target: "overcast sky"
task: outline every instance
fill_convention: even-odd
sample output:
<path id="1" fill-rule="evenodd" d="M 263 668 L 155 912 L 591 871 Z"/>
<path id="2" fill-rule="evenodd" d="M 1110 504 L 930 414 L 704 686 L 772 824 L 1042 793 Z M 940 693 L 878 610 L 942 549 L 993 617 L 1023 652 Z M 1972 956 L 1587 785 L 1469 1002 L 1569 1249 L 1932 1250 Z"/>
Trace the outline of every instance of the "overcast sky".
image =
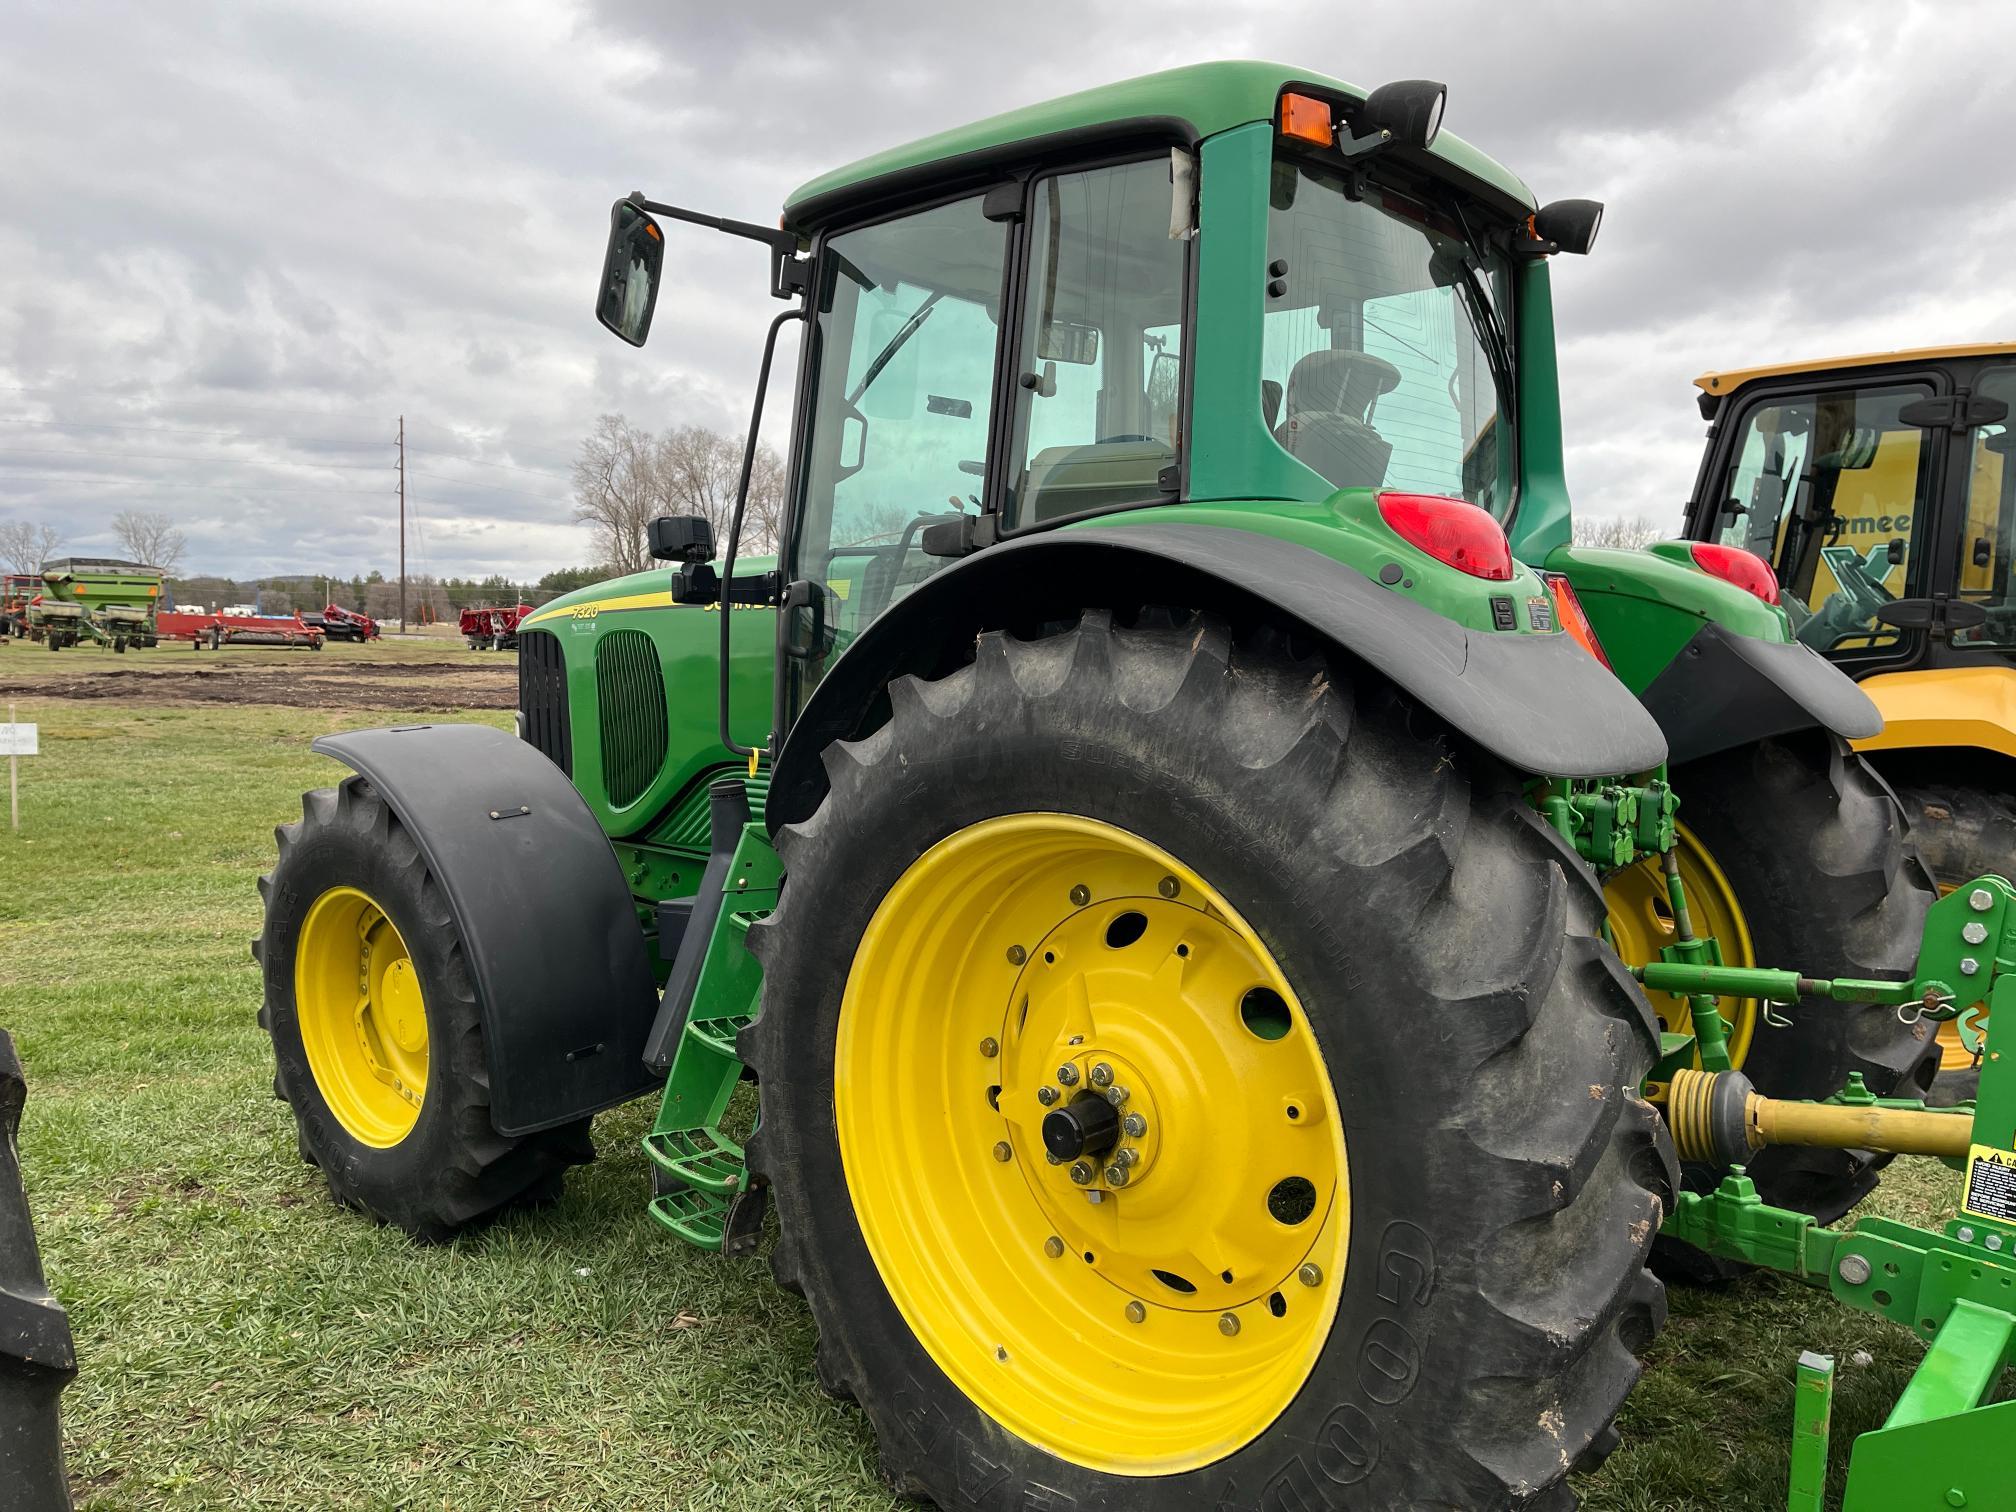
<path id="1" fill-rule="evenodd" d="M 189 568 L 241 575 L 397 567 L 392 437 L 406 415 L 416 570 L 529 577 L 591 557 L 586 529 L 570 522 L 566 469 L 596 414 L 740 428 L 769 313 L 762 249 L 697 230 L 676 231 L 651 347 L 636 353 L 599 330 L 589 312 L 611 200 L 629 189 L 766 224 L 795 184 L 842 161 L 997 110 L 1187 61 L 1266 56 L 1368 85 L 1422 75 L 1449 83 L 1448 126 L 1525 176 L 1540 198 L 1594 196 L 1610 205 L 1596 256 L 1559 260 L 1555 276 L 1572 488 L 1583 512 L 1678 517 L 1702 437 L 1689 382 L 1703 368 L 1830 352 L 2016 335 L 2016 281 L 1988 273 L 2016 223 L 2004 155 L 2016 140 L 2016 7 L 1993 4 L 1381 4 L 896 5 L 887 0 L 730 6 L 658 0 L 240 4 L 12 0 L 0 12 L 0 516 L 50 521 L 77 553 L 115 549 L 109 521 L 123 507 L 167 512 L 190 537 Z"/>

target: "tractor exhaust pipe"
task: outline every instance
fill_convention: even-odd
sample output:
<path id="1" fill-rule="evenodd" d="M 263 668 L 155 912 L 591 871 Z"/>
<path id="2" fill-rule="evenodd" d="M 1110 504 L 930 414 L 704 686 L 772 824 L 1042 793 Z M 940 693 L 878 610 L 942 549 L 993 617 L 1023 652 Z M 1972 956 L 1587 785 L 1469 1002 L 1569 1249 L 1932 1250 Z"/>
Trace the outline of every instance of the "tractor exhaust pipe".
<path id="1" fill-rule="evenodd" d="M 1788 1145 L 1963 1158 L 1968 1153 L 1973 1129 L 1972 1113 L 1874 1104 L 1838 1104 L 1776 1099 L 1757 1094 L 1748 1078 L 1736 1071 L 1713 1073 L 1684 1068 L 1674 1075 L 1666 1095 L 1666 1117 L 1681 1160 L 1726 1168 L 1746 1164 L 1755 1152 L 1766 1147 Z"/>

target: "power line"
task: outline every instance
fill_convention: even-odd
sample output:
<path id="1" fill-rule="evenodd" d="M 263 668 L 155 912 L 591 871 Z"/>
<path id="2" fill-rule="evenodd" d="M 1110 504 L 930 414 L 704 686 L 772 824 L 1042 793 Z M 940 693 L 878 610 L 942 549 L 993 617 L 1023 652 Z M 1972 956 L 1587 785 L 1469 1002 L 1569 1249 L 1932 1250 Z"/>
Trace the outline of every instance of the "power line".
<path id="1" fill-rule="evenodd" d="M 326 441 L 320 438 L 258 437 L 243 431 L 216 431 L 190 427 L 135 425 L 117 423 L 12 417 L 0 419 L 0 426 L 33 426 L 63 429 L 112 430 L 148 433 L 179 434 L 237 440 L 259 440 L 270 444 L 293 445 L 329 445 L 345 450 L 382 446 L 382 442 L 348 442 Z"/>
<path id="2" fill-rule="evenodd" d="M 93 458 L 103 462 L 142 460 L 268 467 L 303 467 L 344 470 L 391 470 L 393 463 L 344 463 L 262 459 L 247 457 L 214 457 L 185 454 L 157 454 L 45 448 L 11 448 L 0 455 L 69 456 Z"/>
<path id="3" fill-rule="evenodd" d="M 93 477 L 83 473 L 35 474 L 0 472 L 0 482 L 67 482 L 141 489 L 164 488 L 184 488 L 236 494 L 266 494 L 285 493 L 383 495 L 390 487 L 369 489 L 247 485 L 185 482 L 128 476 L 120 477 Z"/>

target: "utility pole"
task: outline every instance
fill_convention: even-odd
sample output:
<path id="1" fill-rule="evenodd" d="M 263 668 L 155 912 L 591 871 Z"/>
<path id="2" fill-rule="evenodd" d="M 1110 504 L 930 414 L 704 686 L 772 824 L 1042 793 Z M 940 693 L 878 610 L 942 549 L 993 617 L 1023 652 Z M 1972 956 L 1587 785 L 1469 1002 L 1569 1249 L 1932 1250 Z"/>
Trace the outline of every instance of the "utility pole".
<path id="1" fill-rule="evenodd" d="M 403 414 L 399 416 L 398 437 L 399 549 L 399 618 L 402 635 L 407 632 L 407 580 L 406 557 L 406 523 L 403 422 Z"/>

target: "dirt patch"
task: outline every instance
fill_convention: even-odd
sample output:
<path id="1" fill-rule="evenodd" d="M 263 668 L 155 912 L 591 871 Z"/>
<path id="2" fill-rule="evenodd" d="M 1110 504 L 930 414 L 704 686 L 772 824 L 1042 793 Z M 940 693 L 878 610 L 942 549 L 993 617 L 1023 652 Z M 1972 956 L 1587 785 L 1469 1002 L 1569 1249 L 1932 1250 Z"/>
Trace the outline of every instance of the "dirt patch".
<path id="1" fill-rule="evenodd" d="M 324 661 L 315 652 L 301 651 L 291 662 L 232 663 L 227 649 L 194 665 L 117 667 L 29 680 L 0 680 L 0 697 L 52 698 L 158 704 L 278 705 L 287 707 L 448 712 L 475 709 L 513 709 L 517 703 L 516 662 L 394 662 Z"/>

